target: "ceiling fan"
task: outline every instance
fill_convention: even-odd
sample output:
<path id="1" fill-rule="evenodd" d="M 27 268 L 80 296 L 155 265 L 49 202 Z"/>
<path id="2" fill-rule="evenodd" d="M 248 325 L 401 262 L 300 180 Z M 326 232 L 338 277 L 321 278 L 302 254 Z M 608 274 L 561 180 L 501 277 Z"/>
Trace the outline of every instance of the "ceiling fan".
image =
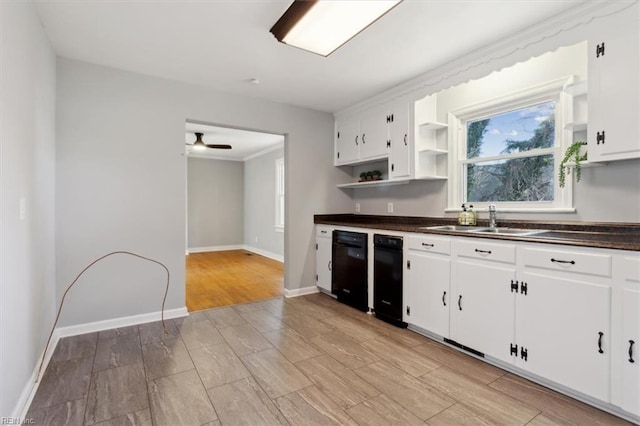
<path id="1" fill-rule="evenodd" d="M 207 148 L 216 149 L 232 149 L 231 145 L 225 144 L 205 144 L 202 139 L 204 133 L 195 132 L 196 140 L 193 144 L 185 144 L 194 148 L 192 149 L 199 151 L 203 151 Z"/>

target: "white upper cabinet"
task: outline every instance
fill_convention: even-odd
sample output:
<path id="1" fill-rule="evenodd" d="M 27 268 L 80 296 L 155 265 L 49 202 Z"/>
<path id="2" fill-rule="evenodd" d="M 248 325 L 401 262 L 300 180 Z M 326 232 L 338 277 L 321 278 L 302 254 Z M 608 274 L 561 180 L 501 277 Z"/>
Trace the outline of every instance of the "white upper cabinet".
<path id="1" fill-rule="evenodd" d="M 589 109 L 588 142 L 589 161 L 609 161 L 636 158 L 640 158 L 640 68 L 639 64 L 640 48 L 640 9 L 638 3 L 627 9 L 602 19 L 589 41 L 588 75 L 589 89 L 588 101 Z"/>
<path id="2" fill-rule="evenodd" d="M 344 120 L 336 122 L 335 164 L 337 165 L 353 163 L 359 159 L 360 153 L 360 124 L 358 118 L 354 119 Z"/>
<path id="3" fill-rule="evenodd" d="M 385 111 L 377 111 L 363 116 L 360 121 L 360 159 L 365 160 L 386 157 L 388 152 L 388 126 L 389 114 Z"/>
<path id="4" fill-rule="evenodd" d="M 383 106 L 369 110 L 359 115 L 355 115 L 336 119 L 335 138 L 335 149 L 334 166 L 352 166 L 352 176 L 355 182 L 349 182 L 337 186 L 351 188 L 408 183 L 412 176 L 411 160 L 413 156 L 412 117 L 412 108 L 408 100 L 391 102 Z M 382 178 L 374 181 L 356 181 L 360 172 L 381 171 Z M 361 165 L 367 165 L 364 169 Z"/>
<path id="5" fill-rule="evenodd" d="M 389 120 L 389 140 L 390 158 L 389 173 L 390 179 L 410 178 L 411 174 L 411 170 L 410 163 L 413 146 L 410 117 L 410 105 L 406 102 L 394 103 L 390 109 Z"/>

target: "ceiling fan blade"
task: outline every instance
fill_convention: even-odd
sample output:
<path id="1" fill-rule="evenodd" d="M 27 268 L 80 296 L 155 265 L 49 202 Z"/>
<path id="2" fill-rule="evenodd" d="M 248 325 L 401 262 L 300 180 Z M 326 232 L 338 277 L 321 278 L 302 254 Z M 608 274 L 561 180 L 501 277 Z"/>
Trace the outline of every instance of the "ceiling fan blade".
<path id="1" fill-rule="evenodd" d="M 205 145 L 207 148 L 218 149 L 232 149 L 231 145 L 225 144 L 207 144 Z"/>

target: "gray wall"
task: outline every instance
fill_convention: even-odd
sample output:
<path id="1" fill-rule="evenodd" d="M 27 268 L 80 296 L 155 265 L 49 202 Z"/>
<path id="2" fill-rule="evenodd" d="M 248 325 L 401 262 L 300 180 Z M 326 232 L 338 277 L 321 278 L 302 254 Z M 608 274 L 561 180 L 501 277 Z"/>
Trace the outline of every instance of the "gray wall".
<path id="1" fill-rule="evenodd" d="M 349 198 L 335 188 L 340 173 L 332 166 L 333 150 L 333 117 L 326 113 L 218 92 L 205 88 L 66 59 L 58 58 L 56 242 L 58 298 L 67 284 L 91 260 L 113 250 L 132 250 L 164 262 L 171 271 L 171 286 L 166 305 L 167 309 L 184 307 L 185 246 L 186 160 L 184 156 L 184 125 L 186 119 L 208 123 L 288 135 L 286 150 L 287 187 L 286 274 L 285 290 L 314 285 L 314 237 L 313 214 L 349 210 Z M 61 325 L 69 325 L 158 311 L 162 300 L 163 274 L 155 265 L 120 256 L 110 258 L 87 273 L 68 302 Z"/>
<path id="2" fill-rule="evenodd" d="M 33 384 L 29 379 L 43 350 L 53 320 L 55 305 L 54 199 L 55 193 L 55 57 L 31 2 L 4 2 L 0 3 L 1 58 L 0 108 L 0 172 L 1 239 L 0 262 L 0 417 L 18 415 L 24 400 L 18 401 Z M 20 198 L 24 198 L 26 210 L 24 220 L 20 220 Z"/>
<path id="3" fill-rule="evenodd" d="M 284 233 L 275 230 L 275 195 L 276 191 L 275 172 L 275 160 L 284 157 L 284 147 L 249 160 L 245 161 L 245 210 L 244 233 L 244 244 L 270 253 L 281 257 L 284 256 Z"/>
<path id="4" fill-rule="evenodd" d="M 244 185 L 244 163 L 240 161 L 227 161 L 201 158 L 189 157 L 187 166 L 188 182 L 187 210 L 188 224 L 188 248 L 200 248 L 243 244 L 245 190 Z"/>

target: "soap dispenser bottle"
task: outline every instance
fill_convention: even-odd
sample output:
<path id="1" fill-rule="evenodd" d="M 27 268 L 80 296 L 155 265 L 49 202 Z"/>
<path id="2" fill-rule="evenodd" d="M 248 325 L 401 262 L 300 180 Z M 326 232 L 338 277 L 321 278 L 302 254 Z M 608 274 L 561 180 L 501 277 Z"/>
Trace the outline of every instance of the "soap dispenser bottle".
<path id="1" fill-rule="evenodd" d="M 469 205 L 469 209 L 467 213 L 468 218 L 467 221 L 467 225 L 474 226 L 476 225 L 477 221 L 477 215 L 475 211 L 473 209 L 473 205 Z"/>
<path id="2" fill-rule="evenodd" d="M 461 207 L 463 211 L 459 213 L 458 218 L 458 223 L 465 226 L 468 225 L 468 214 L 466 205 L 463 203 Z"/>

